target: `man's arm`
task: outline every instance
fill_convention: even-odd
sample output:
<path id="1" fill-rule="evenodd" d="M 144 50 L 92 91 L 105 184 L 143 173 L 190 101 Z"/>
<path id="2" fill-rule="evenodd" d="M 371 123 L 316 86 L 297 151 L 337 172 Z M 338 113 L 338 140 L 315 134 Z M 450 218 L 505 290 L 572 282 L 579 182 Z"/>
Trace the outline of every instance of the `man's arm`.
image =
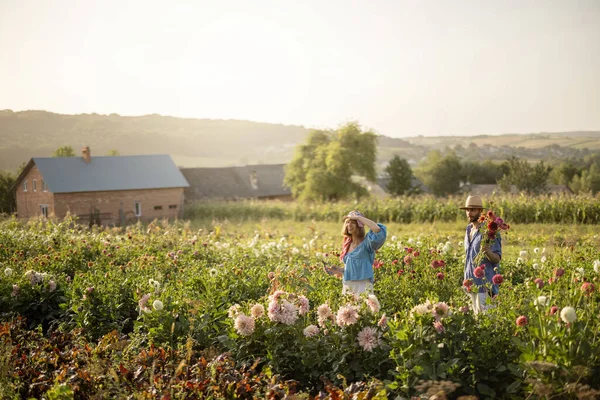
<path id="1" fill-rule="evenodd" d="M 485 255 L 485 256 L 488 260 L 494 264 L 499 264 L 501 260 L 501 256 L 491 250 L 491 248 L 489 244 L 488 244 L 481 245 Z"/>

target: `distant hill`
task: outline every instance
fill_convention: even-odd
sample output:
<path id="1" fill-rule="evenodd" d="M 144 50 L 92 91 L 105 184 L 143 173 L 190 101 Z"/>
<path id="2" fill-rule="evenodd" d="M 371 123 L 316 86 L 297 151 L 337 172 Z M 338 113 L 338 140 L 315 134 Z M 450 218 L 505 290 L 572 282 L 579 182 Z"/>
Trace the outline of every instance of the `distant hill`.
<path id="1" fill-rule="evenodd" d="M 84 144 L 91 147 L 92 155 L 104 155 L 114 148 L 122 155 L 141 154 L 169 154 L 180 167 L 214 167 L 266 163 L 286 163 L 292 158 L 295 146 L 303 142 L 310 131 L 301 126 L 262 123 L 249 121 L 176 118 L 154 114 L 136 117 L 92 114 L 66 115 L 42 111 L 29 111 L 15 112 L 3 109 L 0 113 L 0 169 L 14 170 L 29 158 L 49 156 L 60 146 L 71 145 L 77 152 Z M 379 136 L 378 169 L 382 170 L 395 153 L 408 160 L 414 165 L 432 149 L 443 149 L 460 145 L 457 152 L 465 152 L 475 157 L 499 159 L 515 153 L 530 159 L 542 158 L 551 148 L 554 156 L 581 156 L 586 152 L 600 149 L 600 132 L 568 132 L 564 133 L 544 133 L 528 135 L 513 135 L 458 137 L 414 137 L 401 139 Z M 474 145 L 477 151 L 473 153 Z"/>

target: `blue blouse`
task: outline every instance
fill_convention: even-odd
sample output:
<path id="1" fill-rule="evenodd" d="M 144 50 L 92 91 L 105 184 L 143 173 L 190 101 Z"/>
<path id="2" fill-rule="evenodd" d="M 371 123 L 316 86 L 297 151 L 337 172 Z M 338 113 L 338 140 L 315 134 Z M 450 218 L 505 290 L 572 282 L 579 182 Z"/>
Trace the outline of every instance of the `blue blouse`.
<path id="1" fill-rule="evenodd" d="M 368 232 L 364 239 L 356 248 L 344 255 L 343 259 L 345 266 L 343 281 L 364 280 L 369 280 L 373 283 L 373 265 L 375 258 L 375 251 L 379 249 L 385 242 L 387 234 L 387 229 L 383 224 L 377 223 L 381 230 L 376 233 L 372 231 Z"/>
<path id="2" fill-rule="evenodd" d="M 481 246 L 482 236 L 480 232 L 476 232 L 473 237 L 472 242 L 470 239 L 470 234 L 472 227 L 471 223 L 467 227 L 464 242 L 464 246 L 466 254 L 466 259 L 464 273 L 464 279 L 472 279 L 474 284 L 478 286 L 480 294 L 486 291 L 485 285 L 487 284 L 491 285 L 493 295 L 498 294 L 499 290 L 498 285 L 492 284 L 492 279 L 494 275 L 500 273 L 499 264 L 493 264 L 484 255 L 482 263 L 485 265 L 485 279 L 476 278 L 474 274 L 474 269 L 479 266 L 474 265 L 474 260 L 478 253 Z M 490 244 L 490 248 L 493 253 L 497 254 L 502 257 L 501 237 L 499 232 L 497 232 L 495 240 Z"/>

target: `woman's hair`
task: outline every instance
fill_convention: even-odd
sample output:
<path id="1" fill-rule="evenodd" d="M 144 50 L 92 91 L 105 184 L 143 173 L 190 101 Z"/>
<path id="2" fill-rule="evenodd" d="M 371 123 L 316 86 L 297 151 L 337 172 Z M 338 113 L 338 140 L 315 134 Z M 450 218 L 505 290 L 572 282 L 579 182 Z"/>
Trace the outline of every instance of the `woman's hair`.
<path id="1" fill-rule="evenodd" d="M 344 257 L 349 251 L 352 241 L 352 236 L 348 232 L 347 227 L 350 220 L 345 220 L 342 228 L 342 232 L 341 232 L 344 237 L 342 242 L 342 246 L 340 255 L 340 259 L 343 263 Z M 362 227 L 357 225 L 357 236 L 362 239 L 365 237 L 365 231 L 364 224 Z"/>
<path id="2" fill-rule="evenodd" d="M 348 233 L 347 226 L 349 220 L 345 220 L 342 227 L 341 234 L 344 236 L 350 237 L 351 235 Z M 364 226 L 360 227 L 357 223 L 358 235 L 356 235 L 360 238 L 364 238 L 365 236 L 365 230 Z"/>

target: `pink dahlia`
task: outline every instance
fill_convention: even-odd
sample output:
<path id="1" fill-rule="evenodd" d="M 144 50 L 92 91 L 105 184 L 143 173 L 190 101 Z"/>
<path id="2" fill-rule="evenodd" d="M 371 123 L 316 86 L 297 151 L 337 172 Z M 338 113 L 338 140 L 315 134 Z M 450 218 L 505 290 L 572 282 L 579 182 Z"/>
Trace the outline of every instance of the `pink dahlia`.
<path id="1" fill-rule="evenodd" d="M 353 324 L 357 322 L 359 318 L 359 315 L 355 306 L 348 305 L 340 308 L 337 313 L 336 321 L 339 326 L 348 326 Z"/>
<path id="2" fill-rule="evenodd" d="M 437 321 L 436 319 L 433 324 L 434 327 L 438 333 L 444 333 L 445 331 L 445 329 L 441 321 Z"/>
<path id="3" fill-rule="evenodd" d="M 365 301 L 372 313 L 375 313 L 379 312 L 380 308 L 380 304 L 376 296 L 374 295 L 369 295 Z"/>
<path id="4" fill-rule="evenodd" d="M 593 284 L 589 282 L 584 282 L 581 287 L 581 290 L 584 294 L 589 296 L 590 295 L 594 292 L 595 288 L 594 284 Z"/>
<path id="5" fill-rule="evenodd" d="M 527 317 L 522 315 L 523 316 L 519 316 L 516 320 L 516 325 L 520 327 L 525 326 L 528 324 L 528 320 Z"/>
<path id="6" fill-rule="evenodd" d="M 480 267 L 475 268 L 474 273 L 475 277 L 479 278 L 480 279 L 484 277 L 485 275 L 485 271 L 483 266 L 478 266 Z"/>
<path id="7" fill-rule="evenodd" d="M 358 333 L 357 338 L 359 344 L 363 349 L 363 350 L 371 352 L 373 349 L 377 348 L 380 344 L 380 338 L 381 334 L 376 328 L 372 327 L 365 327 Z"/>
<path id="8" fill-rule="evenodd" d="M 503 276 L 499 274 L 497 274 L 493 276 L 492 281 L 494 284 L 499 285 L 503 283 Z"/>
<path id="9" fill-rule="evenodd" d="M 297 312 L 301 315 L 304 315 L 308 313 L 310 307 L 309 306 L 309 300 L 304 296 L 302 295 L 298 297 L 299 307 L 299 311 Z"/>
<path id="10" fill-rule="evenodd" d="M 536 278 L 534 281 L 534 282 L 539 289 L 543 288 L 544 284 L 545 284 L 543 279 L 541 278 Z"/>
<path id="11" fill-rule="evenodd" d="M 255 323 L 254 319 L 250 317 L 243 314 L 239 314 L 236 318 L 234 324 L 235 328 L 239 334 L 243 336 L 247 336 L 251 335 L 254 331 L 255 327 Z"/>

